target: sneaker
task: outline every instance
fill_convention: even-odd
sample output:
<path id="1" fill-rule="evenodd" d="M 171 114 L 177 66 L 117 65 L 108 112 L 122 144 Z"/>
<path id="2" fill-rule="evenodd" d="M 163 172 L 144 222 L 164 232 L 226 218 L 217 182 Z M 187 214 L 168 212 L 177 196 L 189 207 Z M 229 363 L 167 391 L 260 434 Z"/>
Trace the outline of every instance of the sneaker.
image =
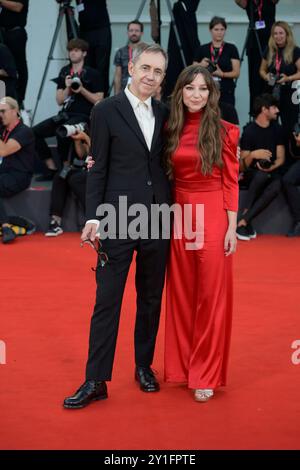
<path id="1" fill-rule="evenodd" d="M 248 236 L 249 234 L 250 239 L 255 239 L 257 237 L 257 233 L 254 229 L 251 223 L 249 222 L 248 221 L 247 227 L 246 227 L 248 231 Z"/>
<path id="2" fill-rule="evenodd" d="M 249 233 L 248 228 L 247 226 L 239 226 L 241 227 L 237 227 L 236 234 L 237 238 L 240 240 L 249 241 L 251 238 Z"/>
<path id="3" fill-rule="evenodd" d="M 16 237 L 16 235 L 12 229 L 13 228 L 7 227 L 9 226 L 5 226 L 3 227 L 2 228 L 2 243 L 6 244 L 12 242 Z"/>
<path id="4" fill-rule="evenodd" d="M 45 234 L 45 236 L 50 237 L 55 237 L 60 235 L 64 232 L 63 231 L 60 225 L 54 220 L 53 219 L 50 223 L 49 229 L 48 230 Z"/>
<path id="5" fill-rule="evenodd" d="M 287 233 L 287 236 L 290 237 L 295 237 L 300 236 L 300 221 L 299 221 L 297 222 L 296 222 L 292 229 Z"/>

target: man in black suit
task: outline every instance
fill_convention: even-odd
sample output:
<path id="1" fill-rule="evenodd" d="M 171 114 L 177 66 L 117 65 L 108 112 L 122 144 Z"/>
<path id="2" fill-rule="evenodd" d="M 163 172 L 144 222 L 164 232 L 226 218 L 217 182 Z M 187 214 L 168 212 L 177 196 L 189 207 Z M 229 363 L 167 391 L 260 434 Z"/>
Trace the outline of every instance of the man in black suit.
<path id="1" fill-rule="evenodd" d="M 131 83 L 124 91 L 96 105 L 93 110 L 91 123 L 92 153 L 95 163 L 88 176 L 87 187 L 86 208 L 88 220 L 82 233 L 82 240 L 95 240 L 99 222 L 96 218 L 97 208 L 104 203 L 111 203 L 116 210 L 118 221 L 121 212 L 124 216 L 124 204 L 120 203 L 119 196 L 127 197 L 128 205 L 139 203 L 146 207 L 149 213 L 154 204 L 171 204 L 171 196 L 169 183 L 161 164 L 162 138 L 162 129 L 168 114 L 165 106 L 152 98 L 163 81 L 167 64 L 167 55 L 159 45 L 150 45 L 143 44 L 135 49 L 129 68 Z M 95 306 L 91 324 L 89 354 L 86 370 L 86 381 L 73 396 L 66 398 L 64 402 L 64 408 L 82 408 L 92 401 L 107 398 L 106 381 L 111 380 L 112 371 L 122 299 L 128 272 L 134 252 L 136 250 L 136 274 L 137 308 L 135 328 L 135 377 L 144 392 L 154 392 L 159 390 L 159 385 L 151 368 L 159 322 L 161 303 L 169 241 L 162 233 L 162 226 L 158 239 L 141 236 L 137 237 L 122 233 L 120 225 L 110 237 L 103 239 L 103 229 L 100 224 L 103 249 L 108 256 L 108 261 L 104 267 L 98 262 L 96 277 L 98 286 Z"/>

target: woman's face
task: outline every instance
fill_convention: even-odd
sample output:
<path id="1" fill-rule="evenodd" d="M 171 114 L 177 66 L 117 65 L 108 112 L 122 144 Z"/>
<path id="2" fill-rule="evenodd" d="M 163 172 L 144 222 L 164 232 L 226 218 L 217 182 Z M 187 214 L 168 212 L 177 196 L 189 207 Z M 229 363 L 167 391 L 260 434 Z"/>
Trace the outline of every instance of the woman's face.
<path id="1" fill-rule="evenodd" d="M 286 45 L 287 35 L 285 31 L 282 27 L 278 26 L 274 27 L 273 38 L 278 48 L 279 47 L 283 47 Z"/>
<path id="2" fill-rule="evenodd" d="M 206 106 L 208 99 L 209 95 L 209 91 L 203 75 L 199 73 L 190 84 L 188 84 L 183 87 L 183 103 L 187 108 L 189 112 L 197 112 Z"/>
<path id="3" fill-rule="evenodd" d="M 223 42 L 226 31 L 226 30 L 222 24 L 217 24 L 210 30 L 213 42 L 214 41 L 219 42 Z"/>

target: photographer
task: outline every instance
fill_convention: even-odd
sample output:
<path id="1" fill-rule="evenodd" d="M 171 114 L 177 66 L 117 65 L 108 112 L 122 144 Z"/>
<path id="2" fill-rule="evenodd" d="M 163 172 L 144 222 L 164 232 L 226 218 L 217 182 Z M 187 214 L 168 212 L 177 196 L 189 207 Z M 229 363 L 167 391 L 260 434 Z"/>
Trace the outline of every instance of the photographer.
<path id="1" fill-rule="evenodd" d="M 101 77 L 100 88 L 104 93 L 104 96 L 107 96 L 109 88 L 109 70 L 111 47 L 112 38 L 111 37 L 111 30 L 109 16 L 106 3 L 106 0 L 76 0 L 80 29 L 80 36 L 89 43 L 89 49 L 86 64 L 98 71 Z"/>
<path id="2" fill-rule="evenodd" d="M 268 47 L 265 52 L 264 57 L 261 63 L 260 72 L 261 77 L 266 81 L 269 86 L 268 90 L 279 99 L 280 106 L 280 115 L 286 138 L 290 134 L 297 119 L 298 111 L 298 105 L 293 103 L 292 96 L 293 93 L 292 82 L 300 79 L 300 48 L 296 46 L 291 28 L 286 22 L 279 21 L 273 24 Z"/>
<path id="3" fill-rule="evenodd" d="M 194 59 L 194 63 L 198 63 L 202 66 L 208 69 L 219 86 L 220 88 L 220 107 L 222 110 L 223 104 L 226 109 L 231 108 L 230 115 L 235 115 L 237 120 L 237 114 L 235 108 L 235 84 L 234 79 L 238 78 L 240 71 L 239 53 L 235 45 L 230 43 L 224 42 L 224 39 L 227 28 L 227 24 L 224 18 L 217 17 L 213 17 L 210 22 L 209 27 L 212 38 L 211 42 L 200 46 L 197 51 Z M 230 119 L 230 123 L 234 120 Z"/>
<path id="4" fill-rule="evenodd" d="M 28 79 L 28 71 L 26 57 L 26 52 L 27 34 L 25 28 L 27 22 L 28 8 L 29 0 L 0 0 L 0 28 L 2 41 L 10 50 L 14 58 L 18 74 L 17 83 L 17 96 L 20 107 L 22 106 L 25 96 Z"/>
<path id="5" fill-rule="evenodd" d="M 2 228 L 2 242 L 7 243 L 13 241 L 16 235 L 9 225 L 9 218 L 5 210 L 2 199 L 10 197 L 28 188 L 31 182 L 34 160 L 34 136 L 32 130 L 26 126 L 20 121 L 19 112 L 19 107 L 17 101 L 10 97 L 5 97 L 0 100 L 0 114 L 3 127 L 0 142 L 0 225 Z"/>
<path id="6" fill-rule="evenodd" d="M 300 184 L 300 132 L 298 133 L 293 133 L 293 140 L 290 146 L 290 154 L 293 158 L 294 162 L 289 168 L 282 180 L 283 187 L 289 207 L 293 217 L 293 227 L 287 234 L 288 237 L 293 237 L 300 236 L 300 193 L 298 187 Z"/>
<path id="7" fill-rule="evenodd" d="M 260 76 L 259 72 L 261 61 L 261 55 L 267 47 L 271 31 L 272 26 L 275 21 L 276 11 L 276 5 L 280 0 L 235 0 L 236 4 L 242 8 L 245 9 L 249 20 L 249 25 L 248 29 L 250 32 L 246 45 L 247 49 L 248 63 L 249 87 L 250 95 L 250 114 L 253 115 L 253 104 L 255 98 L 264 92 L 264 83 Z M 257 35 L 261 49 L 260 52 L 255 32 Z"/>
<path id="8" fill-rule="evenodd" d="M 252 219 L 264 210 L 273 200 L 278 194 L 281 188 L 281 173 L 280 168 L 283 164 L 285 160 L 285 152 L 283 132 L 281 126 L 276 122 L 279 111 L 278 106 L 278 101 L 271 94 L 263 94 L 255 99 L 253 108 L 254 112 L 255 120 L 247 125 L 244 129 L 240 143 L 241 153 L 240 165 L 244 173 L 245 179 L 249 181 L 249 186 L 244 210 L 241 218 L 238 223 L 237 232 L 238 239 L 243 240 L 249 240 L 256 237 L 256 233 L 251 224 Z"/>
<path id="9" fill-rule="evenodd" d="M 133 20 L 127 24 L 127 31 L 128 41 L 127 45 L 118 49 L 115 55 L 114 62 L 115 67 L 114 82 L 114 95 L 118 94 L 120 91 L 125 89 L 130 82 L 130 76 L 128 70 L 128 64 L 131 60 L 134 49 L 140 44 L 144 29 L 144 24 L 137 20 Z"/>
<path id="10" fill-rule="evenodd" d="M 44 235 L 48 237 L 55 237 L 63 233 L 63 230 L 61 226 L 63 212 L 69 190 L 73 192 L 85 210 L 86 175 L 87 176 L 85 160 L 88 155 L 90 147 L 90 139 L 86 132 L 80 130 L 71 135 L 74 142 L 75 150 L 75 156 L 73 153 L 71 160 L 65 164 L 63 170 L 54 176 L 51 194 L 50 219 L 49 229 Z"/>
<path id="11" fill-rule="evenodd" d="M 55 116 L 48 119 L 33 127 L 36 138 L 36 147 L 40 158 L 44 161 L 48 168 L 48 172 L 45 176 L 37 179 L 40 181 L 53 179 L 56 169 L 50 150 L 45 142 L 45 138 L 56 136 L 58 153 L 62 162 L 67 162 L 71 142 L 68 137 L 64 138 L 57 134 L 57 129 L 64 124 L 77 124 L 82 122 L 87 123 L 89 122 L 90 113 L 93 105 L 103 98 L 103 93 L 100 89 L 100 79 L 99 74 L 96 70 L 84 65 L 84 60 L 86 56 L 88 48 L 88 44 L 82 39 L 72 39 L 67 46 L 69 53 L 70 65 L 63 67 L 60 72 L 57 82 L 57 87 L 56 98 L 58 105 L 62 105 L 61 111 Z"/>

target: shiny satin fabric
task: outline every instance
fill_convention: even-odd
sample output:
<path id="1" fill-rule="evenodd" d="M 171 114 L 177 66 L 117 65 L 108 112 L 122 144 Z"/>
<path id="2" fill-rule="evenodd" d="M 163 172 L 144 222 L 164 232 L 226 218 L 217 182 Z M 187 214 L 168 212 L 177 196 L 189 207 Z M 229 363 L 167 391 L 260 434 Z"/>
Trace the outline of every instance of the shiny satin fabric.
<path id="1" fill-rule="evenodd" d="M 197 249 L 187 249 L 189 241 L 185 235 L 180 239 L 172 238 L 167 276 L 167 295 L 165 339 L 165 380 L 169 382 L 186 382 L 191 389 L 208 388 L 215 389 L 226 384 L 228 360 L 231 332 L 233 296 L 232 281 L 232 256 L 224 257 L 224 240 L 228 225 L 227 210 L 238 211 L 238 168 L 237 147 L 239 135 L 239 128 L 223 121 L 225 130 L 222 157 L 224 165 L 222 169 L 215 166 L 211 175 L 205 176 L 197 169 L 198 153 L 196 146 L 201 118 L 201 113 L 187 113 L 186 123 L 177 149 L 173 156 L 174 174 L 174 201 L 183 208 L 184 204 L 191 204 L 193 231 L 201 233 L 202 242 Z M 197 228 L 195 218 L 197 204 L 201 204 L 202 216 Z M 183 217 L 180 213 L 175 218 L 175 229 Z"/>

